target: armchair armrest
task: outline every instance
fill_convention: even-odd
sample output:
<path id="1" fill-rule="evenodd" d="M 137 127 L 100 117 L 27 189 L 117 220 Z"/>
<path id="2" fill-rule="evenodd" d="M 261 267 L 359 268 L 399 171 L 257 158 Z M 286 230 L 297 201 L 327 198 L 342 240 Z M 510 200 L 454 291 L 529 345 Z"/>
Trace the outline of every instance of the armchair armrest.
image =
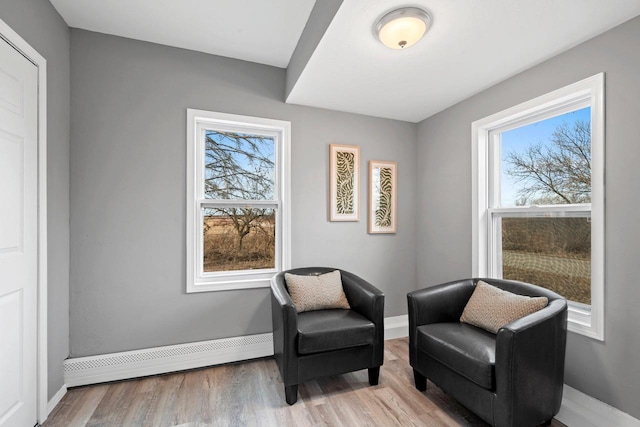
<path id="1" fill-rule="evenodd" d="M 362 315 L 374 323 L 376 336 L 374 344 L 373 358 L 371 367 L 381 366 L 383 363 L 384 321 L 384 293 L 368 282 L 356 275 L 341 269 L 341 276 L 343 288 L 349 302 L 351 309 Z"/>
<path id="2" fill-rule="evenodd" d="M 294 304 L 286 289 L 284 281 L 284 274 L 280 273 L 271 279 L 271 298 L 274 356 L 281 373 L 285 386 L 298 383 L 297 372 L 297 356 L 295 345 L 297 330 L 297 312 Z"/>
<path id="3" fill-rule="evenodd" d="M 496 339 L 496 357 L 495 361 L 496 381 L 496 394 L 502 397 L 496 400 L 496 419 L 510 425 L 519 425 L 518 418 L 531 419 L 531 414 L 527 414 L 531 401 L 537 401 L 536 396 L 543 395 L 555 397 L 547 403 L 554 406 L 547 408 L 543 408 L 543 412 L 552 416 L 559 410 L 562 398 L 567 328 L 567 303 L 563 298 L 551 301 L 544 309 L 510 323 L 499 330 Z"/>
<path id="4" fill-rule="evenodd" d="M 365 280 L 349 272 L 341 270 L 342 285 L 352 310 L 357 312 L 373 322 L 376 323 L 384 318 L 384 293 Z"/>

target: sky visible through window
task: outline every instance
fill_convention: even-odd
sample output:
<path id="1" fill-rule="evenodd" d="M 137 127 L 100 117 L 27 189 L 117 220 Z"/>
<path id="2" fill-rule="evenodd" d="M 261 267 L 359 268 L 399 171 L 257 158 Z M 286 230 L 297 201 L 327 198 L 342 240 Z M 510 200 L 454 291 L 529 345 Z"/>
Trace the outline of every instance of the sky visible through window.
<path id="1" fill-rule="evenodd" d="M 205 198 L 265 200 L 274 198 L 275 172 L 275 137 L 255 134 L 207 130 L 205 135 L 207 139 L 205 146 Z"/>
<path id="2" fill-rule="evenodd" d="M 507 158 L 510 152 L 521 154 L 525 153 L 528 148 L 536 144 L 542 144 L 543 149 L 552 148 L 551 137 L 555 129 L 562 124 L 567 124 L 571 129 L 577 121 L 582 121 L 590 124 L 591 107 L 582 109 L 567 113 L 524 126 L 507 131 L 502 133 L 501 138 L 502 150 L 501 157 L 501 206 L 506 207 L 512 207 L 517 205 L 518 192 L 522 185 L 513 177 L 506 173 L 510 166 Z"/>

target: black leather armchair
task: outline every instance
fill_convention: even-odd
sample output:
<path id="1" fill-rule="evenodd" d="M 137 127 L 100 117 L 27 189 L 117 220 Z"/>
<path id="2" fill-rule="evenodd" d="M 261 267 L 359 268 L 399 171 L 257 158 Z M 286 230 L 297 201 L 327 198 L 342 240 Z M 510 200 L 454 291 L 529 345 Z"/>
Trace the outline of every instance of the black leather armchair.
<path id="1" fill-rule="evenodd" d="M 425 391 L 427 378 L 491 425 L 524 427 L 550 423 L 561 407 L 567 328 L 567 304 L 565 299 L 555 293 L 540 287 L 522 282 L 494 279 L 466 279 L 415 291 L 408 294 L 409 335 L 409 349 L 410 363 L 413 368 L 416 388 Z M 458 321 L 479 280 L 520 295 L 548 297 L 549 303 L 541 310 L 505 325 L 495 334 Z"/>
<path id="2" fill-rule="evenodd" d="M 286 402 L 291 405 L 297 401 L 298 385 L 308 380 L 368 368 L 369 383 L 375 386 L 378 382 L 380 366 L 383 364 L 384 320 L 384 294 L 368 282 L 349 272 L 340 269 L 343 287 L 351 308 L 350 310 L 338 309 L 310 311 L 298 313 L 288 292 L 284 277 L 285 273 L 301 275 L 314 275 L 326 273 L 337 269 L 320 267 L 294 269 L 277 274 L 271 281 L 271 291 L 274 355 L 284 383 Z"/>

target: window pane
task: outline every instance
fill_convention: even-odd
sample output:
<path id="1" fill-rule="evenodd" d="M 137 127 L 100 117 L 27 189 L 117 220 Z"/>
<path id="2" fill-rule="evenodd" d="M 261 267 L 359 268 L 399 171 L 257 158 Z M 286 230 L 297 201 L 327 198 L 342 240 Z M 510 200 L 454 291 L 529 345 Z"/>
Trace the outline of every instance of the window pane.
<path id="1" fill-rule="evenodd" d="M 241 133 L 206 130 L 205 135 L 205 179 L 204 188 L 205 198 L 212 199 L 274 200 L 275 178 L 275 137 Z"/>
<path id="2" fill-rule="evenodd" d="M 514 206 L 591 203 L 591 107 L 582 109 L 520 127 L 501 134 L 500 205 L 504 207 Z"/>
<path id="3" fill-rule="evenodd" d="M 275 268 L 275 209 L 249 208 L 203 208 L 203 272 L 208 272 L 265 269 Z"/>
<path id="4" fill-rule="evenodd" d="M 591 227 L 590 218 L 583 217 L 569 218 L 505 218 L 501 218 L 502 242 L 502 278 L 528 282 L 547 288 L 560 294 L 569 300 L 590 305 L 591 301 Z"/>

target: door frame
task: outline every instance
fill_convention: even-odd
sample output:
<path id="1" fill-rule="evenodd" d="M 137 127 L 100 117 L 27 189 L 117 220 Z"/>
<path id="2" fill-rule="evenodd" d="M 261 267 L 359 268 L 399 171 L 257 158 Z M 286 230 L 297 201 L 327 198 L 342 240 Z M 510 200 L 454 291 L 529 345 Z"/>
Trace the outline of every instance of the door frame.
<path id="1" fill-rule="evenodd" d="M 46 60 L 17 33 L 0 18 L 0 38 L 5 40 L 37 67 L 38 71 L 38 135 L 37 139 L 38 167 L 38 246 L 37 321 L 37 421 L 42 424 L 48 417 L 48 366 L 47 343 L 47 116 L 46 85 L 47 75 Z"/>

